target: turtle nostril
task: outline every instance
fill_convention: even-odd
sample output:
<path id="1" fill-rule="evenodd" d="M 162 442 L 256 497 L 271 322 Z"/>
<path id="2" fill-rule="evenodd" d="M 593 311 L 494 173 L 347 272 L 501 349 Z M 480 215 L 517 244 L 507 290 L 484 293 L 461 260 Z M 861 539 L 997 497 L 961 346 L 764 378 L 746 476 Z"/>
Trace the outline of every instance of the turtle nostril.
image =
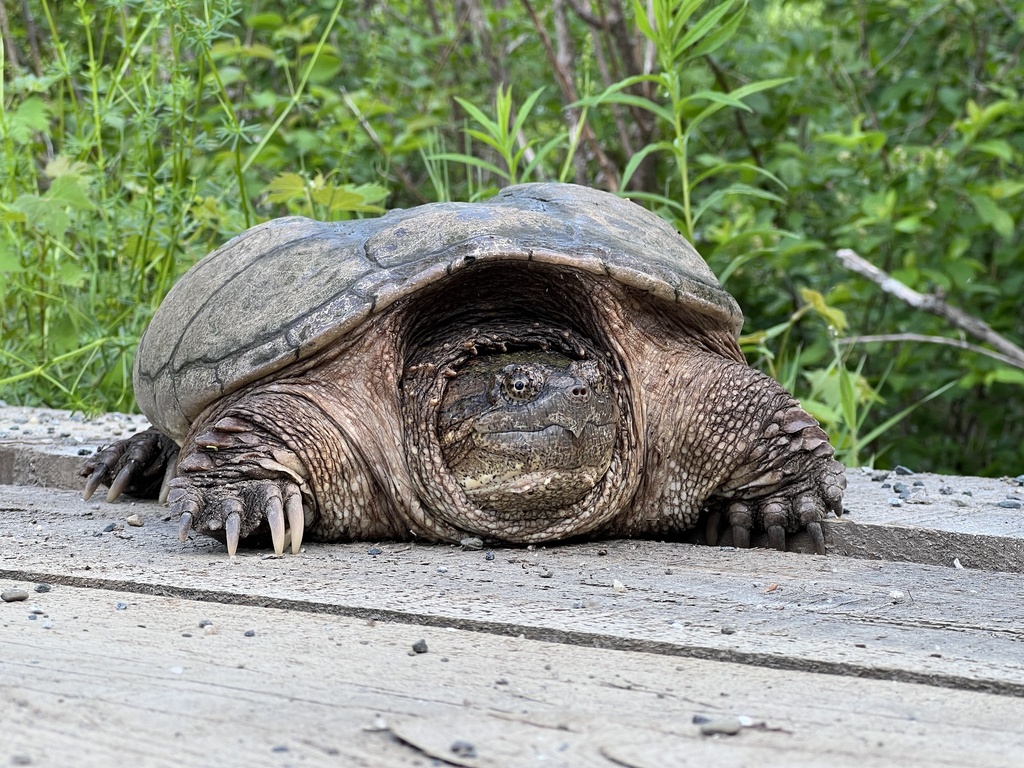
<path id="1" fill-rule="evenodd" d="M 587 391 L 586 387 L 581 387 L 577 386 L 572 389 L 572 394 L 575 396 L 587 396 Z"/>

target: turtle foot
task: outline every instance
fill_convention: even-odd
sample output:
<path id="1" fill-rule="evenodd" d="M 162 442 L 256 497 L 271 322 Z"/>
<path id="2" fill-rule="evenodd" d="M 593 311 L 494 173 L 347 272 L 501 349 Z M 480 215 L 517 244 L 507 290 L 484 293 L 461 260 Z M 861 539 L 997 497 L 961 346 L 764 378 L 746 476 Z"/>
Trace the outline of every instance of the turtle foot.
<path id="1" fill-rule="evenodd" d="M 209 487 L 202 487 L 189 478 L 177 478 L 170 483 L 169 503 L 172 516 L 179 515 L 179 540 L 184 544 L 192 531 L 214 537 L 226 544 L 229 556 L 234 556 L 241 541 L 258 538 L 262 534 L 269 533 L 275 554 L 281 556 L 289 543 L 292 554 L 300 552 L 305 526 L 305 516 L 299 487 L 292 482 L 279 480 L 253 480 L 225 483 Z"/>
<path id="2" fill-rule="evenodd" d="M 784 492 L 760 499 L 734 500 L 728 504 L 724 522 L 731 530 L 731 544 L 738 548 L 750 548 L 752 535 L 757 531 L 764 531 L 767 535 L 769 547 L 786 552 L 787 532 L 806 530 L 816 554 L 827 554 L 821 521 L 832 512 L 839 516 L 842 512 L 842 490 L 846 484 L 841 463 L 833 461 L 825 475 L 830 481 L 823 492 L 806 492 L 795 497 Z M 723 525 L 722 516 L 716 509 L 707 518 L 706 541 L 712 545 L 718 544 Z"/>
<path id="3" fill-rule="evenodd" d="M 154 428 L 149 429 L 103 448 L 86 461 L 80 475 L 87 479 L 83 494 L 84 500 L 89 500 L 101 484 L 109 487 L 106 501 L 113 502 L 123 493 L 137 497 L 166 496 L 162 490 L 174 473 L 178 447 L 172 439 Z"/>

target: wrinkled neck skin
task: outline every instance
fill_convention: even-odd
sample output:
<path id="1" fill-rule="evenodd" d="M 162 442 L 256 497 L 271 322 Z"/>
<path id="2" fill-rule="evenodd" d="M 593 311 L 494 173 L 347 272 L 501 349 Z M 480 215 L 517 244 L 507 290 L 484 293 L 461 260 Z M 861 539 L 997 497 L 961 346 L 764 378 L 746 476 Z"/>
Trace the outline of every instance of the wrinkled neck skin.
<path id="1" fill-rule="evenodd" d="M 615 301 L 591 279 L 577 272 L 532 266 L 530 271 L 498 265 L 474 270 L 419 297 L 402 315 L 406 327 L 400 399 L 409 472 L 424 507 L 454 529 L 489 540 L 526 543 L 594 532 L 623 509 L 637 488 L 637 425 L 632 408 L 633 398 L 611 324 L 621 321 Z"/>
<path id="2" fill-rule="evenodd" d="M 287 475 L 301 488 L 308 535 L 326 540 L 419 538 L 455 542 L 472 535 L 490 542 L 526 544 L 592 535 L 670 535 L 692 528 L 707 498 L 736 472 L 760 425 L 751 422 L 751 433 L 736 431 L 750 405 L 745 392 L 776 394 L 745 363 L 732 335 L 678 305 L 658 312 L 644 295 L 615 283 L 562 267 L 509 263 L 469 268 L 384 310 L 344 343 L 288 368 L 279 379 L 257 382 L 215 403 L 198 417 L 182 451 L 183 461 L 196 449 L 189 444 L 207 425 L 226 415 L 247 420 L 257 428 L 254 444 L 238 457 L 239 476 Z M 222 475 L 231 473 L 236 460 L 222 455 Z"/>

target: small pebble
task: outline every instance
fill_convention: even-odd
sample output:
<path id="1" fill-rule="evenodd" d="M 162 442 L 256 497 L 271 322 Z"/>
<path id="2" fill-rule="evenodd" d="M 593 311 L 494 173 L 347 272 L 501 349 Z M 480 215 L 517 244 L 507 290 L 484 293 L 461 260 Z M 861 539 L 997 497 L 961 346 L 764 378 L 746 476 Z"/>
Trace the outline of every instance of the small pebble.
<path id="1" fill-rule="evenodd" d="M 460 757 L 467 758 L 473 758 L 477 757 L 474 745 L 468 741 L 457 740 L 450 745 L 451 752 Z"/>
<path id="2" fill-rule="evenodd" d="M 939 487 L 939 493 L 942 495 L 951 495 L 955 492 L 952 487 L 947 485 L 944 485 Z"/>
<path id="3" fill-rule="evenodd" d="M 907 486 L 901 482 L 897 482 L 893 484 L 892 489 L 895 493 L 901 494 L 907 490 Z"/>
<path id="4" fill-rule="evenodd" d="M 898 498 L 891 498 L 889 501 L 890 506 L 895 507 L 902 507 L 902 501 Z"/>
<path id="5" fill-rule="evenodd" d="M 113 532 L 117 527 L 116 523 L 110 523 L 101 530 L 105 533 Z"/>
<path id="6" fill-rule="evenodd" d="M 51 629 L 53 628 L 53 624 L 51 620 L 49 619 L 45 619 L 42 623 L 42 624 L 43 629 Z"/>
<path id="7" fill-rule="evenodd" d="M 888 483 L 883 483 L 881 487 L 884 489 L 891 489 L 892 487 L 892 485 Z"/>
<path id="8" fill-rule="evenodd" d="M 913 486 L 923 487 L 925 484 L 922 480 L 917 480 L 913 482 Z"/>
<path id="9" fill-rule="evenodd" d="M 551 571 L 545 569 L 538 574 L 540 578 L 548 579 L 552 578 L 553 575 Z"/>
<path id="10" fill-rule="evenodd" d="M 893 470 L 896 474 L 904 476 L 911 475 L 915 473 L 910 469 L 902 465 L 897 465 Z"/>
<path id="11" fill-rule="evenodd" d="M 473 551 L 482 550 L 484 544 L 482 539 L 475 537 L 468 537 L 461 539 L 460 544 L 463 549 Z"/>
<path id="12" fill-rule="evenodd" d="M 16 754 L 11 756 L 11 764 L 15 766 L 26 766 L 31 765 L 33 761 L 30 755 L 24 754 Z"/>
<path id="13" fill-rule="evenodd" d="M 420 639 L 412 645 L 412 651 L 416 654 L 424 654 L 428 652 L 428 648 L 426 643 L 424 639 Z"/>
<path id="14" fill-rule="evenodd" d="M 250 629 L 245 631 L 244 634 L 245 637 L 254 637 L 256 633 L 255 632 L 255 631 Z"/>
<path id="15" fill-rule="evenodd" d="M 1015 477 L 1014 480 L 1016 482 L 1020 485 L 1024 486 L 1024 474 L 1022 474 Z"/>
<path id="16" fill-rule="evenodd" d="M 969 490 L 964 490 L 963 492 L 962 490 L 962 495 L 973 497 L 973 492 Z"/>
<path id="17" fill-rule="evenodd" d="M 1014 509 L 1022 509 L 1022 502 L 1010 499 L 1006 499 L 997 503 L 996 507 L 997 506 L 1001 508 Z"/>
<path id="18" fill-rule="evenodd" d="M 897 590 L 893 590 L 889 592 L 889 596 L 893 604 L 897 604 L 905 602 L 905 594 L 901 591 Z"/>
<path id="19" fill-rule="evenodd" d="M 198 624 L 199 628 L 204 628 L 213 625 L 213 621 L 207 618 L 203 618 Z"/>
<path id="20" fill-rule="evenodd" d="M 376 556 L 382 554 L 382 549 L 379 547 L 373 546 L 375 547 L 371 547 L 367 550 L 367 554 L 372 556 Z"/>
<path id="21" fill-rule="evenodd" d="M 444 566 L 439 566 L 435 569 L 438 574 L 442 574 L 447 573 L 448 569 Z"/>
<path id="22" fill-rule="evenodd" d="M 872 482 L 881 482 L 887 479 L 890 473 L 886 470 L 882 470 L 880 471 L 875 471 L 871 474 L 871 478 Z"/>
<path id="23" fill-rule="evenodd" d="M 736 629 L 730 626 L 723 626 L 721 629 L 721 633 L 727 635 L 731 635 L 735 633 Z"/>
<path id="24" fill-rule="evenodd" d="M 51 591 L 51 585 L 44 583 L 40 583 L 35 586 L 34 591 L 38 593 L 45 593 Z"/>
<path id="25" fill-rule="evenodd" d="M 27 590 L 19 588 L 4 590 L 0 595 L 0 599 L 4 602 L 15 602 L 27 600 L 29 596 L 29 594 Z"/>
<path id="26" fill-rule="evenodd" d="M 126 519 L 126 523 L 130 526 L 135 527 L 139 527 L 143 526 L 143 521 L 142 517 L 138 514 L 131 514 Z"/>
<path id="27" fill-rule="evenodd" d="M 485 560 L 489 561 L 493 561 L 495 559 L 495 555 L 493 551 L 487 551 L 484 556 Z"/>
<path id="28" fill-rule="evenodd" d="M 116 606 L 116 610 L 121 611 L 125 611 L 128 607 L 127 603 L 122 602 L 117 602 L 115 608 Z"/>
<path id="29" fill-rule="evenodd" d="M 723 717 L 718 717 L 710 718 L 705 722 L 700 725 L 700 732 L 704 735 L 714 735 L 718 734 L 733 735 L 737 734 L 743 728 L 739 718 L 728 716 Z"/>

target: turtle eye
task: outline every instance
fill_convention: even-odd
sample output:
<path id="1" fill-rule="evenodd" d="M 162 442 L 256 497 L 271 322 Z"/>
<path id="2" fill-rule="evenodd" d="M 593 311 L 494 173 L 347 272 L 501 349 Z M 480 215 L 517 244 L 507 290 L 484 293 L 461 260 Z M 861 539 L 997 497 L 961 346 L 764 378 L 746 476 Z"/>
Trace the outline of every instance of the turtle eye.
<path id="1" fill-rule="evenodd" d="M 543 385 L 543 377 L 541 373 L 527 369 L 521 366 L 515 366 L 505 370 L 501 383 L 501 390 L 505 398 L 513 402 L 526 402 L 535 398 Z"/>

